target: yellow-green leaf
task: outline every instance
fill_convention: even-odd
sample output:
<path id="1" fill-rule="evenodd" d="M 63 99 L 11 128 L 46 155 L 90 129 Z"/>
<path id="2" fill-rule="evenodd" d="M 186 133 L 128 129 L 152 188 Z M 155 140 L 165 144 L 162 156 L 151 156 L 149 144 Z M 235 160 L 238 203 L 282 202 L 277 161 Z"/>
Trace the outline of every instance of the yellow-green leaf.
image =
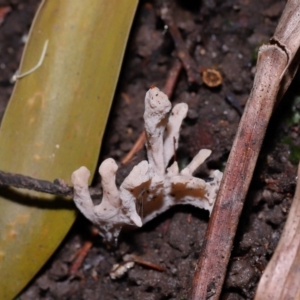
<path id="1" fill-rule="evenodd" d="M 95 170 L 101 142 L 118 77 L 128 35 L 137 4 L 137 0 L 53 0 L 43 1 L 35 19 L 22 61 L 20 70 L 21 74 L 33 68 L 41 58 L 45 43 L 48 39 L 46 54 L 39 68 L 17 81 L 0 129 L 0 170 L 22 174 L 51 181 L 60 177 L 69 183 L 71 173 L 82 164 L 91 170 Z M 75 211 L 71 200 L 38 193 L 11 189 L 1 189 L 0 208 L 0 299 L 11 299 L 26 285 L 51 255 L 65 236 L 75 217 Z"/>

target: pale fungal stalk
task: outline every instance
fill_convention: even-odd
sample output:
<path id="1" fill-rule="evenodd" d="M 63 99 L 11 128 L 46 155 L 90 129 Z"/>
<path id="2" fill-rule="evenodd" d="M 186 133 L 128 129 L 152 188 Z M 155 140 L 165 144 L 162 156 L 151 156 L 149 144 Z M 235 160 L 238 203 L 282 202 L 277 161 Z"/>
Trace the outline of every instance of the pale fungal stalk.
<path id="1" fill-rule="evenodd" d="M 148 161 L 142 161 L 132 170 L 118 189 L 115 183 L 115 175 L 118 168 L 116 162 L 110 158 L 105 160 L 100 166 L 99 171 L 102 181 L 103 195 L 102 202 L 98 205 L 94 206 L 88 190 L 88 180 L 90 173 L 85 167 L 81 167 L 72 174 L 72 182 L 74 186 L 74 201 L 79 210 L 94 224 L 98 227 L 101 236 L 108 241 L 116 241 L 123 225 L 133 225 L 140 227 L 144 224 L 173 206 L 179 204 L 188 204 L 208 210 L 211 214 L 222 176 L 221 172 L 217 170 L 211 172 L 209 183 L 199 178 L 193 177 L 193 173 L 211 154 L 210 150 L 202 149 L 181 172 L 176 161 L 168 168 L 167 167 L 178 146 L 179 132 L 181 124 L 189 109 L 185 103 L 176 104 L 171 111 L 171 104 L 166 95 L 157 88 L 153 86 L 146 94 L 144 119 L 147 142 L 146 143 Z M 137 207 L 141 207 L 141 211 L 137 212 Z"/>

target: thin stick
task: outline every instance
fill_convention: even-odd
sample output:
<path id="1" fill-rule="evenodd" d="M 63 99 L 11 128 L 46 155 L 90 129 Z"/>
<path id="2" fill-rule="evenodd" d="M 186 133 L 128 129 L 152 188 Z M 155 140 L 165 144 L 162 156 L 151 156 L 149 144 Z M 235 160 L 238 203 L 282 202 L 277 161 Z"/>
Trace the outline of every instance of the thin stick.
<path id="1" fill-rule="evenodd" d="M 166 271 L 166 268 L 162 267 L 162 266 L 151 263 L 152 262 L 145 261 L 140 258 L 136 256 L 134 256 L 134 262 L 146 267 L 151 268 L 149 269 L 153 269 L 157 271 L 164 272 Z"/>
<path id="2" fill-rule="evenodd" d="M 138 138 L 134 145 L 131 149 L 122 160 L 121 163 L 122 164 L 124 165 L 128 163 L 137 152 L 141 150 L 144 146 L 146 139 L 145 131 L 143 129 L 143 131 Z"/>
<path id="3" fill-rule="evenodd" d="M 163 89 L 164 93 L 168 96 L 169 99 L 171 99 L 174 93 L 176 84 L 177 84 L 179 76 L 183 67 L 182 63 L 180 60 L 176 59 L 171 69 L 168 74 L 168 76 Z"/>
<path id="4" fill-rule="evenodd" d="M 127 261 L 132 261 L 145 267 L 156 270 L 156 271 L 165 272 L 166 270 L 167 269 L 161 266 L 145 260 L 142 258 L 134 254 L 127 254 L 129 255 L 125 255 L 123 259 L 125 260 L 123 261 L 129 262 Z"/>
<path id="5" fill-rule="evenodd" d="M 2 6 L 4 7 L 0 7 L 0 25 L 2 24 L 7 14 L 12 10 L 10 6 Z"/>
<path id="6" fill-rule="evenodd" d="M 72 260 L 73 261 L 69 269 L 69 275 L 72 277 L 76 275 L 78 271 L 81 267 L 85 259 L 93 245 L 93 241 L 95 237 L 99 235 L 99 230 L 94 227 L 92 227 L 90 232 L 90 236 L 89 240 L 85 241 L 81 248 L 79 249 Z"/>
<path id="7" fill-rule="evenodd" d="M 76 275 L 76 274 L 81 266 L 82 266 L 82 264 L 93 245 L 93 242 L 88 240 L 89 241 L 85 241 L 83 245 L 79 250 L 76 255 L 76 257 L 69 269 L 69 275 L 72 276 Z"/>
<path id="8" fill-rule="evenodd" d="M 18 188 L 23 188 L 56 195 L 61 196 L 69 197 L 73 197 L 73 187 L 67 185 L 63 180 L 57 179 L 52 182 L 48 182 L 50 181 L 36 179 L 31 177 L 19 174 L 16 174 L 0 171 L 0 186 L 12 186 Z M 93 198 L 100 198 L 101 194 L 98 189 L 90 188 L 90 193 Z"/>

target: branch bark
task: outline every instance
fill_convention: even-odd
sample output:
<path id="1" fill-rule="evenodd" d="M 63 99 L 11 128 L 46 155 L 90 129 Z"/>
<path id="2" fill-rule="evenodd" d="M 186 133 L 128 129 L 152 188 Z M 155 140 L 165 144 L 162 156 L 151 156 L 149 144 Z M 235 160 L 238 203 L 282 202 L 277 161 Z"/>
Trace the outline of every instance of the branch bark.
<path id="1" fill-rule="evenodd" d="M 48 182 L 50 181 L 36 179 L 28 176 L 0 171 L 0 186 L 12 186 L 18 188 L 23 188 L 56 195 L 59 196 L 73 197 L 73 187 L 67 185 L 64 181 L 59 179 L 55 179 L 54 182 Z M 99 189 L 90 188 L 90 191 L 92 198 L 100 198 L 102 194 L 99 193 Z"/>

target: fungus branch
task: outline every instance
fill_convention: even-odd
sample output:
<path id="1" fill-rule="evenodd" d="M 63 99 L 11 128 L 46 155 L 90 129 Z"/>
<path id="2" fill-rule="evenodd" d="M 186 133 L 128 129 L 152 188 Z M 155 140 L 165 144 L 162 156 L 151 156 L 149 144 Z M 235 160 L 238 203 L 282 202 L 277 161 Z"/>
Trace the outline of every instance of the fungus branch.
<path id="1" fill-rule="evenodd" d="M 193 173 L 205 160 L 212 151 L 204 149 L 199 152 L 187 167 L 180 171 L 176 160 L 168 169 L 167 167 L 174 154 L 174 149 L 177 149 L 181 124 L 187 113 L 188 109 L 187 105 L 183 103 L 175 105 L 171 111 L 171 104 L 167 96 L 157 88 L 153 87 L 146 94 L 144 119 L 145 123 L 146 143 L 148 161 L 142 161 L 132 170 L 118 189 L 115 184 L 115 175 L 118 168 L 114 160 L 110 158 L 104 161 L 99 169 L 102 180 L 103 195 L 102 202 L 98 205 L 94 206 L 88 190 L 88 183 L 89 171 L 83 166 L 72 174 L 72 182 L 74 186 L 74 201 L 79 210 L 93 223 L 98 227 L 100 235 L 107 241 L 116 241 L 123 225 L 134 225 L 139 227 L 151 220 L 157 215 L 165 211 L 172 206 L 179 204 L 190 204 L 197 207 L 212 211 L 222 174 L 218 169 L 210 173 L 211 181 L 206 182 L 202 179 L 193 177 Z M 143 212 L 138 213 L 136 208 L 139 203 L 142 208 Z"/>

